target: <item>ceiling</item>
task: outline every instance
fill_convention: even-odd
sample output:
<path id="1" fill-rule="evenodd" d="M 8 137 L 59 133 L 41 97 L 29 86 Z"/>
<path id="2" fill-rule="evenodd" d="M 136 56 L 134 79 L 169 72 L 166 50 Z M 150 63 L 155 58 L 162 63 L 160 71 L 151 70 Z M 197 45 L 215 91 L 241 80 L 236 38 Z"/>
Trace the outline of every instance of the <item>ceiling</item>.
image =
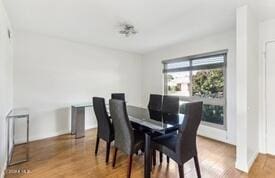
<path id="1" fill-rule="evenodd" d="M 235 27 L 235 9 L 239 4 L 237 0 L 175 0 L 171 1 L 167 0 L 18 0 L 3 0 L 6 7 L 14 29 L 34 32 L 77 42 L 117 49 L 138 53 L 144 53 L 169 45 L 182 41 L 188 40 L 223 31 Z M 118 22 L 127 22 L 133 24 L 139 33 L 134 36 L 127 38 L 119 34 Z"/>

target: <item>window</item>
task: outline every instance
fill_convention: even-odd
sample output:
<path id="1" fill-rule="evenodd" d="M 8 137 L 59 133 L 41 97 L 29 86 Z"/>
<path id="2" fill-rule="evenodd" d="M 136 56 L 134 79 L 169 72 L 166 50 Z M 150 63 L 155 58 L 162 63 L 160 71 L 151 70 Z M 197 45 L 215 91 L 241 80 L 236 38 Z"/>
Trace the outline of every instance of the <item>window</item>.
<path id="1" fill-rule="evenodd" d="M 163 61 L 164 67 L 163 71 L 165 78 L 165 94 L 171 95 L 175 95 L 180 96 L 182 100 L 199 100 L 203 101 L 203 114 L 202 123 L 208 125 L 224 129 L 226 129 L 225 115 L 226 97 L 225 99 L 226 83 L 225 79 L 226 69 L 226 63 L 227 49 L 222 51 L 214 52 L 201 55 L 192 56 L 181 58 Z M 180 112 L 184 113 L 184 108 L 182 107 Z"/>

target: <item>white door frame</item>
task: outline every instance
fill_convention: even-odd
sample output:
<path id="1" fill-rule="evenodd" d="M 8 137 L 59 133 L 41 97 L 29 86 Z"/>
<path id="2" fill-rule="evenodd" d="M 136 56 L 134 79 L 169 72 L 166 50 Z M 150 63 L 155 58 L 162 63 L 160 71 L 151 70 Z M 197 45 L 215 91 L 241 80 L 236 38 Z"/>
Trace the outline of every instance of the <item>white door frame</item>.
<path id="1" fill-rule="evenodd" d="M 264 42 L 263 53 L 262 52 L 263 58 L 263 63 L 259 65 L 262 66 L 262 73 L 263 79 L 261 84 L 260 82 L 260 89 L 262 86 L 262 91 L 259 96 L 260 96 L 260 117 L 259 121 L 260 131 L 259 135 L 260 141 L 260 152 L 266 154 L 267 152 L 267 127 L 266 108 L 267 94 L 266 89 L 267 81 L 266 83 L 267 73 L 267 48 L 269 44 L 271 44 L 275 43 L 275 39 L 273 40 L 269 40 Z"/>

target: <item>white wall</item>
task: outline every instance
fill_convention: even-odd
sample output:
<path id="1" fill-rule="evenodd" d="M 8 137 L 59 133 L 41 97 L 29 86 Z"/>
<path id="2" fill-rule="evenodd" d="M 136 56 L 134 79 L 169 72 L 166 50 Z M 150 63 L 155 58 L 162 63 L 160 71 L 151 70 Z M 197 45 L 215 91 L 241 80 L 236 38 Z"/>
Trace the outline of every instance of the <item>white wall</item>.
<path id="1" fill-rule="evenodd" d="M 227 67 L 227 131 L 222 130 L 209 127 L 201 125 L 199 129 L 199 134 L 203 135 L 226 142 L 233 144 L 235 144 L 236 136 L 236 106 L 236 87 L 235 89 L 236 71 L 235 48 L 236 44 L 235 42 L 236 38 L 235 33 L 235 29 L 231 30 L 191 41 L 189 41 L 178 44 L 158 50 L 144 56 L 142 68 L 143 68 L 142 75 L 143 73 L 143 104 L 147 104 L 149 99 L 148 97 L 150 93 L 157 93 L 162 94 L 164 90 L 163 77 L 162 71 L 163 67 L 161 61 L 163 60 L 192 55 L 215 51 L 226 49 L 230 50 L 228 51 Z"/>
<path id="2" fill-rule="evenodd" d="M 15 54 L 14 69 L 14 103 L 15 107 L 28 107 L 30 110 L 30 139 L 33 140 L 57 135 L 69 132 L 70 126 L 70 106 L 77 103 L 92 102 L 92 96 L 104 96 L 107 103 L 112 92 L 125 92 L 127 101 L 130 104 L 141 105 L 141 56 L 135 54 L 72 42 L 61 39 L 46 36 L 38 34 L 19 31 L 15 31 L 15 43 L 14 50 Z M 88 108 L 86 114 L 86 128 L 95 127 L 96 121 L 91 108 Z M 20 132 L 20 128 L 16 130 Z"/>
<path id="3" fill-rule="evenodd" d="M 238 60 L 238 65 L 236 66 L 238 79 L 236 80 L 237 90 L 237 139 L 236 168 L 243 170 L 247 169 L 247 120 L 246 122 L 247 116 L 247 33 L 247 14 L 246 9 L 237 9 L 237 31 L 236 35 L 237 41 L 236 56 Z"/>
<path id="4" fill-rule="evenodd" d="M 258 136 L 259 130 L 259 77 L 259 39 L 259 23 L 258 18 L 254 11 L 248 9 L 247 28 L 247 64 L 248 68 L 247 73 L 247 113 L 248 111 L 247 117 L 248 147 L 248 167 L 250 168 L 256 158 L 259 151 L 259 140 Z"/>
<path id="5" fill-rule="evenodd" d="M 257 17 L 254 13 L 249 6 L 245 5 L 237 9 L 237 59 L 238 63 L 237 68 L 237 113 L 237 150 L 236 167 L 243 171 L 248 172 L 256 157 L 259 151 L 258 138 L 259 110 L 259 75 L 258 40 L 258 22 Z"/>
<path id="6" fill-rule="evenodd" d="M 12 59 L 12 42 L 8 37 L 8 31 L 7 33 L 8 28 L 11 29 L 4 7 L 2 3 L 2 0 L 0 0 L 0 178 L 4 177 L 4 172 L 6 164 L 7 154 L 7 141 L 6 136 L 7 138 L 6 130 L 7 132 L 6 116 L 11 109 L 12 107 L 13 88 L 12 77 L 12 66 L 13 62 Z"/>
<path id="7" fill-rule="evenodd" d="M 260 99 L 259 103 L 260 107 L 259 131 L 259 148 L 261 153 L 266 153 L 266 128 L 265 109 L 265 61 L 264 54 L 266 45 L 266 42 L 271 41 L 275 41 L 275 19 L 270 19 L 272 20 L 267 20 L 260 23 L 259 28 L 259 54 L 260 66 L 259 70 L 260 76 Z"/>

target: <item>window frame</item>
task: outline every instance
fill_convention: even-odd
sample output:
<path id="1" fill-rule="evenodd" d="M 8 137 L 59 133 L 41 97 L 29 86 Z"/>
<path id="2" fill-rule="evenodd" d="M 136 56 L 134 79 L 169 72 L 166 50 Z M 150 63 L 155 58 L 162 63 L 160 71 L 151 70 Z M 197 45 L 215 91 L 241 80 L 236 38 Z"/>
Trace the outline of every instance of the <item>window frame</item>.
<path id="1" fill-rule="evenodd" d="M 223 125 L 213 123 L 204 121 L 201 121 L 202 126 L 203 125 L 212 127 L 224 130 L 227 130 L 227 78 L 227 60 L 228 50 L 226 49 L 227 50 L 223 50 L 212 52 L 204 53 L 202 54 L 194 55 L 178 58 L 166 60 L 163 60 L 162 63 L 164 67 L 163 70 L 164 78 L 163 83 L 164 81 L 164 94 L 168 95 L 168 90 L 167 73 L 170 73 L 166 71 L 166 65 L 170 63 L 175 63 L 185 61 L 190 61 L 191 64 L 193 60 L 203 58 L 205 58 L 219 56 L 223 55 L 224 57 L 224 62 L 222 66 L 216 68 L 224 70 L 223 71 L 224 77 L 224 95 L 223 99 L 218 99 L 212 98 L 212 99 L 195 96 L 179 96 L 181 100 L 194 101 L 199 101 L 197 100 L 203 101 L 203 104 L 210 104 L 214 105 L 223 106 L 224 118 L 224 120 Z M 190 82 L 191 80 L 192 81 L 192 73 L 196 67 L 190 67 Z M 174 71 L 169 71 L 172 72 L 178 72 L 183 71 L 179 69 L 175 69 Z M 191 88 L 190 94 L 191 93 L 192 95 L 192 87 L 189 88 Z M 205 70 L 210 69 L 212 68 L 205 68 Z M 200 69 L 196 69 L 199 70 L 203 70 L 201 67 Z M 212 66 L 216 66 L 214 65 L 212 64 Z M 192 83 L 192 82 L 191 83 L 191 87 Z"/>

